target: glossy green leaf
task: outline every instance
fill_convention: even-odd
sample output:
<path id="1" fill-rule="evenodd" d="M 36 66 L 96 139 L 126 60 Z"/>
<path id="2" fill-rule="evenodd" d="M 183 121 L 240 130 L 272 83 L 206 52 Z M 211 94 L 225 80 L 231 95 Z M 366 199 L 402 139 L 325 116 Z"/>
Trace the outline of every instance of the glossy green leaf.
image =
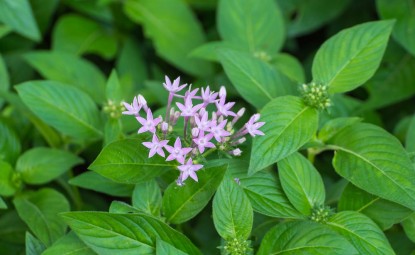
<path id="1" fill-rule="evenodd" d="M 317 131 L 318 121 L 318 112 L 314 109 L 304 105 L 302 99 L 294 96 L 278 97 L 269 103 L 262 109 L 260 121 L 266 122 L 260 129 L 265 135 L 254 138 L 249 169 L 249 173 L 252 174 L 263 169 L 268 166 L 280 160 L 296 151 L 313 137 Z"/>
<path id="2" fill-rule="evenodd" d="M 317 52 L 313 62 L 312 70 L 313 80 L 328 85 L 330 93 L 338 93 L 350 91 L 362 84 L 372 77 L 379 65 L 386 47 L 393 25 L 393 21 L 376 21 L 365 23 L 343 30 L 332 37 L 323 44 Z"/>
<path id="3" fill-rule="evenodd" d="M 345 211 L 336 214 L 330 218 L 327 224 L 330 228 L 346 238 L 356 249 L 361 254 L 386 255 L 395 254 L 383 232 L 373 221 L 364 215 L 353 211 Z"/>
<path id="4" fill-rule="evenodd" d="M 46 33 L 48 29 L 50 24 L 53 20 L 53 16 L 55 13 L 59 5 L 60 0 L 29 0 L 31 4 L 34 17 L 35 17 L 38 27 L 41 33 L 44 34 Z"/>
<path id="5" fill-rule="evenodd" d="M 105 77 L 99 69 L 91 63 L 74 55 L 65 52 L 47 51 L 38 51 L 25 54 L 25 58 L 31 66 L 35 69 L 46 79 L 57 81 L 76 87 L 89 95 L 95 102 L 102 103 L 105 98 Z"/>
<path id="6" fill-rule="evenodd" d="M 15 182 L 19 180 L 14 180 L 15 175 L 16 176 L 14 171 L 12 167 L 8 162 L 2 161 L 0 159 L 0 195 L 5 196 L 10 196 L 14 195 L 18 188 L 18 184 Z"/>
<path id="7" fill-rule="evenodd" d="M 10 86 L 9 77 L 7 69 L 5 63 L 1 54 L 0 55 L 0 91 L 8 91 L 8 90 Z M 3 104 L 4 100 L 0 96 L 0 109 Z M 0 37 L 1 39 L 1 35 Z"/>
<path id="8" fill-rule="evenodd" d="M 406 148 L 409 152 L 415 152 L 415 115 L 413 115 L 410 122 L 406 136 L 405 142 Z"/>
<path id="9" fill-rule="evenodd" d="M 79 164 L 83 162 L 83 160 L 75 155 L 69 152 L 61 150 L 48 148 L 44 147 L 38 147 L 29 150 L 22 154 L 17 161 L 16 166 L 16 171 L 21 173 L 23 181 L 29 184 L 43 184 L 48 182 L 58 177 L 62 174 L 70 169 L 74 166 Z"/>
<path id="10" fill-rule="evenodd" d="M 130 184 L 117 183 L 100 175 L 97 173 L 90 171 L 88 171 L 77 176 L 69 180 L 69 184 L 83 188 L 92 190 L 113 196 L 129 197 L 132 193 L 134 186 Z"/>
<path id="11" fill-rule="evenodd" d="M 17 213 L 15 209 L 11 209 L 6 211 L 2 211 L 0 219 L 0 236 L 1 240 L 11 243 L 20 244 L 24 244 L 25 240 L 25 234 L 27 231 L 27 226 L 22 220 Z"/>
<path id="12" fill-rule="evenodd" d="M 190 54 L 191 57 L 195 57 L 206 60 L 217 62 L 219 61 L 219 58 L 217 52 L 222 49 L 226 49 L 236 51 L 244 51 L 243 47 L 237 44 L 232 43 L 228 41 L 211 41 L 213 42 L 208 42 L 194 49 Z"/>
<path id="13" fill-rule="evenodd" d="M 344 190 L 339 201 L 338 206 L 338 211 L 355 211 L 364 214 L 370 218 L 379 225 L 382 230 L 389 229 L 393 225 L 397 223 L 401 222 L 411 214 L 411 210 L 403 206 L 393 202 L 386 200 L 374 195 L 368 193 L 361 189 L 360 189 L 349 183 Z"/>
<path id="14" fill-rule="evenodd" d="M 132 203 L 133 207 L 138 209 L 148 214 L 156 216 L 160 216 L 160 213 L 162 205 L 162 197 L 160 188 L 155 178 L 148 181 L 142 182 L 136 184 L 132 193 Z"/>
<path id="15" fill-rule="evenodd" d="M 348 255 L 359 254 L 349 242 L 343 237 L 339 235 L 324 225 L 309 221 L 296 221 L 292 222 L 284 222 L 277 225 L 268 232 L 263 239 L 257 255 L 286 254 L 320 254 L 343 255 Z"/>
<path id="16" fill-rule="evenodd" d="M 0 199 L 0 209 L 7 209 L 8 207 L 6 203 L 5 202 L 1 196 Z"/>
<path id="17" fill-rule="evenodd" d="M 106 96 L 107 100 L 110 100 L 117 104 L 123 100 L 123 96 L 122 89 L 116 70 L 113 70 L 111 73 L 106 85 Z"/>
<path id="18" fill-rule="evenodd" d="M 112 213 L 119 213 L 123 214 L 130 213 L 141 213 L 143 212 L 135 208 L 127 203 L 120 201 L 112 201 L 110 206 L 109 208 L 109 212 Z"/>
<path id="19" fill-rule="evenodd" d="M 41 40 L 41 36 L 35 20 L 33 14 L 29 1 L 30 0 L 21 0 L 17 1 L 13 0 L 2 0 L 0 3 L 0 21 L 8 26 L 18 33 L 32 40 L 37 41 Z"/>
<path id="20" fill-rule="evenodd" d="M 13 30 L 9 27 L 10 26 L 5 25 L 0 25 L 0 39 L 5 36 Z"/>
<path id="21" fill-rule="evenodd" d="M 59 239 L 51 246 L 42 253 L 42 255 L 94 255 L 97 254 L 93 251 L 84 243 L 78 238 L 74 232 L 71 232 Z"/>
<path id="22" fill-rule="evenodd" d="M 156 255 L 174 254 L 177 255 L 187 255 L 184 252 L 179 250 L 173 246 L 166 242 L 160 239 L 157 239 L 156 244 Z"/>
<path id="23" fill-rule="evenodd" d="M 201 26 L 189 7 L 181 0 L 127 0 L 124 4 L 124 9 L 128 17 L 134 21 L 141 24 L 144 28 L 146 36 L 152 39 L 156 50 L 159 55 L 170 63 L 174 65 L 181 70 L 190 74 L 200 76 L 206 76 L 211 72 L 211 68 L 210 64 L 200 60 L 189 58 L 188 55 L 194 48 L 204 43 L 205 37 Z"/>
<path id="24" fill-rule="evenodd" d="M 233 240 L 234 238 L 246 240 L 249 236 L 251 232 L 253 223 L 253 210 L 250 202 L 243 190 L 229 175 L 226 174 L 214 197 L 212 206 L 213 210 L 213 220 L 216 230 L 223 239 L 228 240 Z"/>
<path id="25" fill-rule="evenodd" d="M 279 53 L 278 55 L 274 56 L 271 62 L 272 66 L 273 65 L 286 76 L 297 83 L 305 83 L 305 75 L 303 67 L 299 60 L 293 56 L 290 55 L 285 53 Z"/>
<path id="26" fill-rule="evenodd" d="M 34 237 L 30 232 L 26 232 L 26 237 L 25 241 L 26 249 L 26 255 L 41 255 L 42 253 L 45 249 L 46 248 L 44 244 Z"/>
<path id="27" fill-rule="evenodd" d="M 10 163 L 15 164 L 14 163 L 18 157 L 21 151 L 21 147 L 20 140 L 18 136 L 15 132 L 6 122 L 1 119 L 0 120 L 0 161 L 6 161 Z"/>
<path id="28" fill-rule="evenodd" d="M 61 16 L 54 27 L 52 38 L 52 49 L 54 50 L 61 51 L 77 55 L 81 55 L 90 53 L 99 55 L 106 59 L 110 59 L 113 58 L 117 51 L 117 42 L 111 30 L 105 28 L 101 25 L 94 21 L 75 14 L 66 14 L 68 15 Z"/>
<path id="29" fill-rule="evenodd" d="M 219 33 L 224 40 L 238 45 L 251 52 L 256 52 L 265 51 L 271 53 L 277 53 L 282 47 L 285 37 L 285 29 L 282 15 L 274 0 L 263 0 L 260 5 L 254 0 L 220 0 L 218 6 L 217 21 Z"/>
<path id="30" fill-rule="evenodd" d="M 125 140 L 117 141 L 106 146 L 101 152 L 95 160 L 88 168 L 105 177 L 113 180 L 117 182 L 134 184 L 142 181 L 149 180 L 164 173 L 167 170 L 175 166 L 175 164 L 171 162 L 166 162 L 165 159 L 158 155 L 148 159 L 149 150 L 142 144 L 142 140 L 136 139 L 127 139 Z"/>
<path id="31" fill-rule="evenodd" d="M 324 205 L 325 200 L 325 190 L 323 181 L 319 173 L 315 168 L 310 161 L 309 161 L 299 153 L 294 153 L 278 162 L 278 170 L 281 183 L 283 189 L 288 198 L 295 208 L 302 213 L 307 216 L 311 215 L 312 207 Z"/>
<path id="32" fill-rule="evenodd" d="M 42 120 L 64 134 L 82 139 L 88 139 L 99 138 L 102 134 L 100 127 L 100 115 L 96 105 L 88 95 L 76 88 L 53 81 L 32 81 L 16 86 L 19 95 L 25 104 Z"/>
<path id="33" fill-rule="evenodd" d="M 187 180 L 184 186 L 179 186 L 174 182 L 170 184 L 164 193 L 162 203 L 162 209 L 168 222 L 176 224 L 185 222 L 196 216 L 208 203 L 220 184 L 227 168 L 227 166 L 222 166 L 203 168 L 197 172 L 199 181 L 197 183 L 191 179 Z"/>
<path id="34" fill-rule="evenodd" d="M 415 7 L 414 2 L 409 0 L 376 0 L 377 9 L 378 13 L 382 19 L 395 19 L 396 23 L 392 32 L 393 38 L 398 42 L 408 51 L 413 55 L 415 55 L 415 36 L 412 31 L 415 29 L 415 18 L 412 11 Z"/>
<path id="35" fill-rule="evenodd" d="M 291 80 L 275 68 L 250 54 L 242 52 L 227 49 L 223 49 L 218 51 L 220 61 L 227 75 L 236 89 L 244 99 L 256 107 L 261 108 L 275 97 L 292 94 L 296 87 Z"/>
<path id="36" fill-rule="evenodd" d="M 99 4 L 99 0 L 85 0 L 81 1 L 77 0 L 63 0 L 64 4 L 70 7 L 74 10 L 85 15 L 104 22 L 109 23 L 113 22 L 113 15 L 108 5 L 105 5 Z"/>
<path id="37" fill-rule="evenodd" d="M 52 244 L 58 239 L 65 234 L 66 229 L 66 225 L 58 215 L 58 213 L 70 211 L 68 200 L 64 196 L 55 190 L 48 188 L 44 188 L 35 192 L 21 195 L 16 197 L 13 202 L 21 219 L 25 222 L 38 239 L 43 242 L 46 246 L 50 246 Z"/>
<path id="38" fill-rule="evenodd" d="M 398 140 L 393 136 L 382 129 L 374 125 L 362 123 L 357 123 L 342 130 L 329 141 L 336 152 L 333 163 L 336 172 L 358 187 L 378 196 L 387 199 L 405 206 L 411 209 L 415 210 L 415 170 L 406 152 Z"/>
<path id="39" fill-rule="evenodd" d="M 318 139 L 322 141 L 323 142 L 325 142 L 329 140 L 339 132 L 346 127 L 354 124 L 361 121 L 362 119 L 358 117 L 339 117 L 341 118 L 330 119 L 332 120 L 327 121 L 319 131 L 318 135 Z"/>
<path id="40" fill-rule="evenodd" d="M 199 250 L 193 245 L 187 237 L 160 221 L 150 216 L 143 214 L 115 214 L 100 212 L 69 212 L 61 215 L 78 236 L 93 250 L 99 254 L 104 255 L 113 255 L 116 248 L 118 255 L 131 254 L 154 254 L 156 245 L 157 237 L 178 249 L 189 254 L 201 254 Z"/>
<path id="41" fill-rule="evenodd" d="M 402 225 L 405 232 L 408 238 L 413 242 L 415 242 L 415 213 L 412 213 L 409 217 L 402 222 Z"/>

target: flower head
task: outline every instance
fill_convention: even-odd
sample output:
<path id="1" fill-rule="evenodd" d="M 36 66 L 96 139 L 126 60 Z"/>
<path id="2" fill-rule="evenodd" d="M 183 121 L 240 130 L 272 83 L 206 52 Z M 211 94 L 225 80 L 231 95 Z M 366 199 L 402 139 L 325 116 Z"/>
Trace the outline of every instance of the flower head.
<path id="1" fill-rule="evenodd" d="M 153 137 L 152 142 L 143 142 L 142 144 L 146 147 L 150 149 L 149 156 L 149 158 L 153 157 L 156 153 L 163 157 L 165 157 L 164 150 L 163 152 L 163 147 L 165 147 L 168 142 L 168 140 L 165 140 L 159 141 L 158 137 L 154 134 L 153 133 Z"/>
<path id="2" fill-rule="evenodd" d="M 261 127 L 266 123 L 264 122 L 256 122 L 259 120 L 260 116 L 260 114 L 254 114 L 245 125 L 246 128 L 249 134 L 254 137 L 257 135 L 264 135 L 264 133 L 258 129 Z"/>
<path id="3" fill-rule="evenodd" d="M 122 114 L 127 115 L 138 115 L 139 111 L 140 111 L 142 106 L 139 103 L 137 97 L 134 97 L 133 102 L 131 105 L 125 102 L 123 102 L 123 104 L 127 111 L 123 111 Z"/>
<path id="4" fill-rule="evenodd" d="M 227 121 L 226 119 L 217 124 L 216 121 L 214 121 L 210 128 L 210 132 L 212 133 L 215 138 L 217 142 L 221 142 L 223 137 L 226 137 L 230 135 L 230 132 L 229 132 L 224 129 L 226 125 Z"/>
<path id="5" fill-rule="evenodd" d="M 206 89 L 202 88 L 201 91 L 201 96 L 203 101 L 205 105 L 207 105 L 211 103 L 215 102 L 216 98 L 217 98 L 218 94 L 217 92 L 211 92 L 209 86 L 207 86 Z"/>
<path id="6" fill-rule="evenodd" d="M 178 102 L 176 103 L 177 107 L 181 110 L 181 116 L 186 117 L 190 117 L 195 115 L 197 111 L 199 111 L 203 106 L 203 104 L 199 104 L 195 106 L 193 106 L 192 99 L 189 97 L 187 97 L 184 105 Z"/>
<path id="7" fill-rule="evenodd" d="M 174 147 L 169 145 L 165 145 L 166 150 L 171 154 L 167 157 L 166 161 L 170 161 L 176 159 L 179 163 L 184 164 L 185 158 L 186 155 L 191 152 L 192 148 L 188 147 L 186 148 L 182 148 L 182 146 L 181 141 L 179 137 L 177 137 L 175 143 L 174 142 Z"/>
<path id="8" fill-rule="evenodd" d="M 168 76 L 165 76 L 165 83 L 163 83 L 163 85 L 166 89 L 167 90 L 172 93 L 176 93 L 183 89 L 183 88 L 187 86 L 187 84 L 186 84 L 179 86 L 180 82 L 180 77 L 176 78 L 173 82 L 172 84 L 171 81 Z"/>
<path id="9" fill-rule="evenodd" d="M 160 117 L 153 119 L 153 115 L 150 109 L 148 109 L 147 114 L 147 119 L 142 118 L 141 116 L 137 116 L 136 118 L 142 125 L 142 126 L 138 131 L 138 133 L 142 133 L 148 131 L 154 134 L 156 131 L 156 127 L 162 120 L 162 118 Z"/>
<path id="10" fill-rule="evenodd" d="M 197 182 L 198 180 L 198 178 L 195 172 L 199 170 L 203 167 L 203 165 L 197 164 L 193 164 L 193 162 L 192 158 L 189 158 L 189 159 L 186 163 L 179 166 L 178 165 L 178 169 L 182 172 L 180 180 L 182 184 L 189 176 L 194 180 Z"/>
<path id="11" fill-rule="evenodd" d="M 213 134 L 204 135 L 204 132 L 200 130 L 198 138 L 193 139 L 193 140 L 198 147 L 200 153 L 203 153 L 205 150 L 205 148 L 213 148 L 216 146 L 210 141 L 213 137 Z"/>
<path id="12" fill-rule="evenodd" d="M 195 123 L 197 126 L 199 130 L 204 131 L 208 131 L 211 126 L 212 122 L 213 121 L 208 120 L 208 113 L 202 108 L 197 116 L 196 114 L 195 117 Z"/>

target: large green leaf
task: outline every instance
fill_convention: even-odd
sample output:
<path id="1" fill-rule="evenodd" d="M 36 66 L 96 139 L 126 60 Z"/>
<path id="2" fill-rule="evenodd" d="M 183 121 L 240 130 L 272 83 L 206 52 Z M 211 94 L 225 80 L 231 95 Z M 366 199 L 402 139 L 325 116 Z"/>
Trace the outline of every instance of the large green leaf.
<path id="1" fill-rule="evenodd" d="M 45 249 L 46 248 L 42 242 L 41 242 L 33 236 L 30 232 L 26 232 L 25 244 L 26 246 L 26 255 L 41 255 L 42 253 Z"/>
<path id="2" fill-rule="evenodd" d="M 87 246 L 78 238 L 74 232 L 70 232 L 58 240 L 51 246 L 42 253 L 42 255 L 94 255 L 97 254 L 93 251 Z"/>
<path id="3" fill-rule="evenodd" d="M 15 192 L 19 189 L 18 185 L 19 179 L 15 180 L 14 177 L 16 176 L 11 165 L 7 162 L 3 161 L 0 160 L 0 195 L 5 196 L 11 196 L 15 194 Z"/>
<path id="4" fill-rule="evenodd" d="M 204 43 L 205 37 L 201 26 L 189 7 L 185 4 L 183 0 L 127 0 L 124 4 L 124 9 L 126 13 L 132 20 L 141 24 L 144 28 L 145 34 L 153 40 L 154 46 L 159 55 L 178 68 L 190 74 L 200 76 L 205 76 L 211 73 L 211 67 L 209 63 L 200 60 L 189 58 L 188 55 L 194 48 Z"/>
<path id="5" fill-rule="evenodd" d="M 87 93 L 95 102 L 102 103 L 105 98 L 105 78 L 102 72 L 95 66 L 91 63 L 81 58 L 69 53 L 53 51 L 38 51 L 25 54 L 25 58 L 31 66 L 37 70 L 43 77 L 47 79 L 61 82 L 75 87 Z"/>
<path id="6" fill-rule="evenodd" d="M 364 215 L 357 212 L 349 211 L 346 211 L 335 214 L 327 223 L 329 227 L 346 238 L 361 254 L 382 255 L 388 255 L 395 254 L 383 232 L 373 221 Z"/>
<path id="7" fill-rule="evenodd" d="M 102 135 L 100 128 L 100 115 L 96 105 L 88 95 L 76 88 L 53 81 L 32 81 L 16 86 L 19 95 L 25 104 L 42 120 L 63 133 L 80 139 L 97 138 Z"/>
<path id="8" fill-rule="evenodd" d="M 41 33 L 44 34 L 48 31 L 49 27 L 50 24 L 53 19 L 53 16 L 56 11 L 56 10 L 59 5 L 60 0 L 29 0 L 31 4 L 34 17 L 35 17 L 37 24 Z"/>
<path id="9" fill-rule="evenodd" d="M 114 36 L 110 30 L 106 29 L 98 23 L 91 20 L 75 14 L 69 14 L 60 17 L 55 26 L 52 37 L 52 49 L 54 50 L 67 52 L 72 54 L 81 55 L 87 53 L 97 54 L 107 59 L 113 58 L 117 51 L 117 42 Z"/>
<path id="10" fill-rule="evenodd" d="M 70 211 L 68 200 L 64 196 L 55 190 L 48 188 L 44 188 L 35 192 L 21 195 L 16 197 L 13 202 L 21 219 L 27 224 L 29 228 L 36 236 L 40 240 L 47 246 L 49 246 L 62 236 L 65 235 L 66 225 L 58 215 L 58 213 Z"/>
<path id="11" fill-rule="evenodd" d="M 279 175 L 282 187 L 289 200 L 297 210 L 307 216 L 311 215 L 311 212 L 314 206 L 320 206 L 324 204 L 325 200 L 325 193 L 323 181 L 319 173 L 311 163 L 299 153 L 295 153 L 285 158 L 278 163 Z"/>
<path id="12" fill-rule="evenodd" d="M 291 55 L 284 53 L 280 53 L 278 54 L 272 58 L 271 63 L 273 65 L 286 76 L 296 83 L 305 83 L 305 73 L 303 67 L 301 63 L 298 59 Z"/>
<path id="13" fill-rule="evenodd" d="M 375 72 L 379 65 L 386 47 L 393 25 L 393 21 L 376 21 L 365 23 L 343 30 L 332 37 L 323 44 L 317 52 L 313 62 L 312 71 L 314 81 L 328 85 L 330 93 L 337 93 L 349 91 L 361 85 L 369 79 Z"/>
<path id="14" fill-rule="evenodd" d="M 193 245 L 187 237 L 160 221 L 150 216 L 143 214 L 116 214 L 101 212 L 69 212 L 61 215 L 78 236 L 92 249 L 99 254 L 104 255 L 113 255 L 115 249 L 119 255 L 130 254 L 155 254 L 156 240 L 160 239 L 168 243 L 181 251 L 191 254 L 201 254 L 199 250 Z"/>
<path id="15" fill-rule="evenodd" d="M 406 149 L 410 152 L 415 152 L 415 115 L 413 115 L 410 122 L 406 136 L 405 143 Z"/>
<path id="16" fill-rule="evenodd" d="M 8 207 L 6 203 L 5 202 L 1 196 L 0 199 L 0 209 L 7 209 Z"/>
<path id="17" fill-rule="evenodd" d="M 83 160 L 75 155 L 69 152 L 60 150 L 43 147 L 38 147 L 27 151 L 18 158 L 16 165 L 16 171 L 21 173 L 23 181 L 29 184 L 43 184 L 48 182 L 56 178 L 74 166 L 83 162 Z"/>
<path id="18" fill-rule="evenodd" d="M 282 15 L 274 0 L 262 0 L 261 4 L 257 4 L 256 0 L 220 0 L 218 7 L 217 20 L 219 33 L 224 40 L 231 42 L 251 52 L 256 52 L 265 51 L 271 53 L 277 53 L 282 47 L 285 38 L 285 29 Z"/>
<path id="19" fill-rule="evenodd" d="M 344 238 L 325 226 L 324 225 L 309 221 L 296 221 L 292 222 L 284 222 L 273 227 L 265 236 L 262 241 L 257 255 L 292 254 L 319 254 L 342 255 L 348 255 L 359 254 L 349 242 Z"/>
<path id="20" fill-rule="evenodd" d="M 392 32 L 393 38 L 397 41 L 408 51 L 413 55 L 415 55 L 415 36 L 413 32 L 412 32 L 415 28 L 415 18 L 413 14 L 413 11 L 415 7 L 414 2 L 410 0 L 376 0 L 377 10 L 379 14 L 382 19 L 395 19 L 396 23 Z"/>
<path id="21" fill-rule="evenodd" d="M 0 91 L 6 91 L 9 89 L 10 85 L 8 72 L 4 61 L 2 56 L 0 52 Z M 2 99 L 0 95 L 0 109 L 2 106 L 4 101 L 3 98 Z"/>
<path id="22" fill-rule="evenodd" d="M 241 239 L 246 240 L 249 236 L 251 232 L 253 223 L 253 210 L 250 202 L 243 190 L 230 175 L 226 175 L 218 189 L 213 200 L 213 219 L 216 230 L 222 238 L 226 240 Z"/>
<path id="23" fill-rule="evenodd" d="M 147 214 L 156 216 L 160 216 L 160 213 L 162 205 L 162 197 L 160 188 L 155 178 L 148 181 L 142 182 L 136 184 L 132 193 L 132 203 L 133 207 L 138 209 L 143 212 L 147 213 Z"/>
<path id="24" fill-rule="evenodd" d="M 12 164 L 14 164 L 14 163 L 18 157 L 21 151 L 21 147 L 20 140 L 16 133 L 15 132 L 6 122 L 1 119 L 0 120 L 0 161 L 6 161 Z"/>
<path id="25" fill-rule="evenodd" d="M 331 146 L 336 152 L 333 162 L 335 171 L 358 187 L 378 196 L 387 199 L 405 206 L 415 211 L 415 170 L 406 152 L 400 143 L 396 138 L 379 127 L 371 124 L 362 123 L 358 123 L 347 127 L 342 130 L 330 140 Z"/>
<path id="26" fill-rule="evenodd" d="M 358 117 L 339 117 L 341 118 L 337 118 L 331 119 L 324 123 L 324 124 L 319 131 L 318 135 L 318 139 L 323 142 L 325 142 L 330 139 L 343 129 L 346 127 L 354 124 L 361 121 L 362 119 Z"/>
<path id="27" fill-rule="evenodd" d="M 174 163 L 165 161 L 165 159 L 157 155 L 151 158 L 148 158 L 149 151 L 142 143 L 143 141 L 139 139 L 127 139 L 125 140 L 117 141 L 110 144 L 104 148 L 95 160 L 89 167 L 89 169 L 94 171 L 103 176 L 118 182 L 134 184 L 143 181 L 151 179 L 165 172 L 166 170 L 176 166 Z"/>
<path id="28" fill-rule="evenodd" d="M 39 41 L 41 37 L 38 27 L 33 15 L 29 0 L 21 0 L 17 1 L 13 0 L 0 0 L 0 21 L 8 26 L 18 33 L 32 40 Z"/>
<path id="29" fill-rule="evenodd" d="M 249 173 L 252 174 L 263 169 L 268 166 L 280 160 L 296 151 L 313 137 L 317 131 L 318 121 L 318 111 L 309 107 L 304 104 L 301 98 L 290 96 L 286 96 L 277 98 L 270 102 L 262 109 L 260 121 L 264 121 L 265 125 L 260 129 L 265 135 L 254 138 L 249 169 Z"/>
<path id="30" fill-rule="evenodd" d="M 408 238 L 413 242 L 415 242 L 415 213 L 412 213 L 409 217 L 402 222 L 402 226 Z"/>
<path id="31" fill-rule="evenodd" d="M 340 198 L 338 205 L 338 211 L 351 211 L 351 210 L 365 214 L 367 216 L 377 223 L 382 230 L 389 229 L 393 225 L 402 221 L 409 216 L 412 212 L 411 210 L 403 206 L 393 202 L 386 200 L 374 195 L 370 194 L 363 190 L 349 183 L 344 190 Z"/>
<path id="32" fill-rule="evenodd" d="M 174 182 L 170 184 L 164 193 L 162 204 L 162 209 L 168 222 L 178 224 L 189 220 L 198 214 L 208 203 L 221 182 L 226 170 L 227 166 L 210 167 L 201 169 L 197 173 L 199 181 L 188 180 L 184 186 L 179 186 Z"/>
<path id="33" fill-rule="evenodd" d="M 237 90 L 244 99 L 256 107 L 261 108 L 268 102 L 274 98 L 288 94 L 292 94 L 295 89 L 294 83 L 286 76 L 275 68 L 261 60 L 247 53 L 228 49 L 220 49 L 218 52 L 220 61 L 227 75 Z"/>
<path id="34" fill-rule="evenodd" d="M 182 252 L 184 251 L 179 250 L 173 246 L 166 242 L 160 239 L 157 239 L 156 244 L 156 255 L 174 254 L 175 255 L 186 255 L 187 253 Z"/>

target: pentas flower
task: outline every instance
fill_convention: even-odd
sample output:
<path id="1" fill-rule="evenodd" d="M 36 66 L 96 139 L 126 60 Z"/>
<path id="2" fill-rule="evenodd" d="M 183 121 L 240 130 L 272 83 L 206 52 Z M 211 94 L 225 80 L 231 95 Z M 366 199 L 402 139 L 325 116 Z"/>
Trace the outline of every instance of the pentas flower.
<path id="1" fill-rule="evenodd" d="M 165 145 L 165 149 L 171 154 L 167 157 L 166 161 L 177 160 L 179 163 L 184 164 L 185 158 L 186 155 L 191 152 L 192 148 L 188 147 L 184 148 L 182 148 L 182 144 L 180 139 L 181 138 L 177 137 L 173 147 L 168 145 Z"/>
<path id="2" fill-rule="evenodd" d="M 259 120 L 260 116 L 260 114 L 254 114 L 245 125 L 246 129 L 250 135 L 254 137 L 257 135 L 264 135 L 264 133 L 258 129 L 261 127 L 266 123 L 264 122 L 256 122 Z"/>
<path id="3" fill-rule="evenodd" d="M 168 140 L 165 140 L 159 141 L 158 137 L 154 134 L 153 137 L 152 142 L 143 142 L 142 144 L 146 147 L 150 149 L 149 156 L 149 158 L 153 157 L 156 153 L 161 156 L 164 157 L 165 157 L 165 152 L 164 154 L 163 148 L 168 142 Z"/>
<path id="4" fill-rule="evenodd" d="M 215 138 L 217 142 L 221 142 L 223 140 L 221 139 L 230 135 L 230 132 L 227 131 L 223 128 L 226 126 L 227 120 L 224 120 L 219 123 L 221 124 L 217 124 L 215 120 L 209 130 L 212 133 Z"/>
<path id="5" fill-rule="evenodd" d="M 236 116 L 236 114 L 230 110 L 233 106 L 235 103 L 236 102 L 231 102 L 225 103 L 225 100 L 222 100 L 222 97 L 219 101 L 215 101 L 215 102 L 217 109 L 218 115 L 229 116 Z"/>
<path id="6" fill-rule="evenodd" d="M 178 165 L 178 169 L 182 172 L 180 178 L 180 183 L 183 183 L 189 176 L 194 180 L 197 182 L 198 182 L 198 178 L 195 172 L 199 170 L 203 167 L 203 165 L 197 164 L 193 164 L 193 161 L 191 157 L 186 163 L 179 166 Z"/>
<path id="7" fill-rule="evenodd" d="M 141 105 L 139 105 L 137 98 L 138 97 L 134 97 L 133 103 L 131 105 L 125 102 L 123 102 L 124 107 L 128 110 L 127 111 L 123 111 L 122 114 L 129 115 L 138 115 L 138 114 L 141 109 Z"/>
<path id="8" fill-rule="evenodd" d="M 204 105 L 207 105 L 211 103 L 215 102 L 216 98 L 217 98 L 218 94 L 217 92 L 211 92 L 209 87 L 208 85 L 206 89 L 202 88 L 201 91 L 201 96 L 203 100 Z"/>
<path id="9" fill-rule="evenodd" d="M 177 107 L 181 110 L 181 116 L 186 117 L 191 117 L 195 115 L 197 111 L 199 111 L 203 106 L 203 104 L 200 104 L 193 106 L 192 100 L 189 96 L 186 100 L 184 106 L 183 104 L 178 102 L 176 103 Z"/>
<path id="10" fill-rule="evenodd" d="M 168 91 L 172 93 L 176 93 L 180 91 L 185 87 L 188 85 L 186 84 L 179 86 L 180 82 L 180 77 L 179 77 L 173 81 L 173 83 L 172 84 L 168 76 L 165 76 L 165 83 L 163 83 L 163 85 L 166 89 Z"/>
<path id="11" fill-rule="evenodd" d="M 195 116 L 195 123 L 197 126 L 199 130 L 204 131 L 209 131 L 212 124 L 212 121 L 208 120 L 208 113 L 203 109 L 202 108 L 199 114 Z"/>
<path id="12" fill-rule="evenodd" d="M 147 114 L 147 119 L 142 118 L 141 116 L 137 116 L 136 118 L 142 125 L 142 126 L 138 131 L 138 133 L 142 133 L 148 131 L 154 134 L 156 131 L 156 127 L 162 120 L 162 118 L 160 117 L 153 119 L 153 115 L 150 109 L 148 109 Z"/>
<path id="13" fill-rule="evenodd" d="M 205 148 L 213 148 L 216 146 L 210 141 L 213 137 L 213 134 L 209 133 L 211 134 L 204 135 L 204 132 L 200 130 L 198 138 L 193 139 L 193 140 L 198 147 L 200 153 L 203 153 L 205 150 Z"/>

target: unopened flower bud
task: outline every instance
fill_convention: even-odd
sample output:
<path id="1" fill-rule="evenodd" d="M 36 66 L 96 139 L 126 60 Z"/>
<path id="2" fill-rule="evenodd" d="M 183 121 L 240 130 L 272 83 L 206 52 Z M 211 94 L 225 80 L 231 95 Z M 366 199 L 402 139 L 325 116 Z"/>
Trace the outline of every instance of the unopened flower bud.
<path id="1" fill-rule="evenodd" d="M 224 120 L 224 116 L 222 114 L 218 119 L 219 124 L 220 123 Z"/>
<path id="2" fill-rule="evenodd" d="M 199 134 L 199 129 L 195 127 L 196 128 L 193 128 L 191 132 L 192 132 L 192 136 L 195 137 L 197 137 Z"/>
<path id="3" fill-rule="evenodd" d="M 230 153 L 234 156 L 240 156 L 242 152 L 239 148 L 235 148 L 237 149 L 235 149 Z"/>
<path id="4" fill-rule="evenodd" d="M 226 92 L 226 88 L 223 86 L 222 85 L 219 91 L 219 97 L 221 98 L 225 98 L 227 93 Z"/>
<path id="5" fill-rule="evenodd" d="M 140 94 L 137 96 L 137 100 L 140 105 L 147 105 L 147 102 L 144 97 Z"/>
<path id="6" fill-rule="evenodd" d="M 245 108 L 241 108 L 237 113 L 237 116 L 242 117 L 245 112 Z"/>
<path id="7" fill-rule="evenodd" d="M 256 115 L 255 113 L 252 117 L 254 121 L 255 122 L 256 122 L 260 119 L 260 115 L 258 112 Z"/>
<path id="8" fill-rule="evenodd" d="M 161 129 L 164 133 L 168 131 L 169 127 L 168 123 L 164 121 L 164 122 L 161 123 Z"/>

